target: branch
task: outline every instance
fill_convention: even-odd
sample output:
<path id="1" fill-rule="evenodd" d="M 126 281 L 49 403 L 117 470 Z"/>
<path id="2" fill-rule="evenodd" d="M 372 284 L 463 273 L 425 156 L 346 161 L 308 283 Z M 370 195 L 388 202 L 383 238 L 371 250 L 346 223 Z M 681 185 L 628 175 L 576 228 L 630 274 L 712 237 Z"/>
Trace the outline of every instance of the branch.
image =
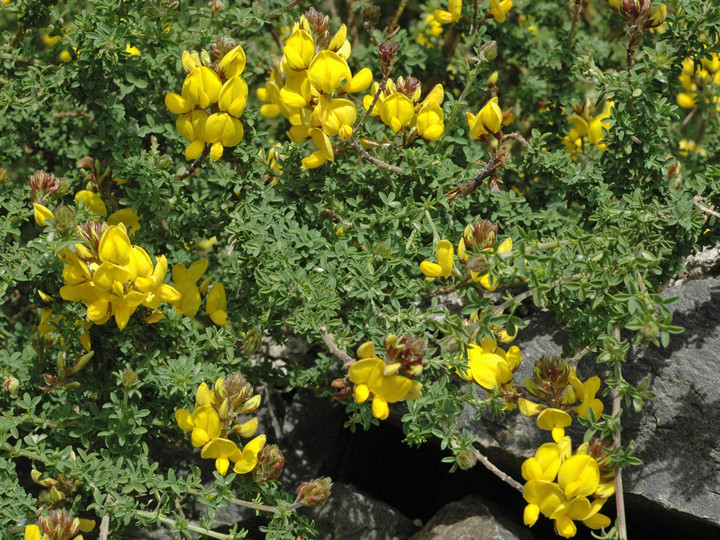
<path id="1" fill-rule="evenodd" d="M 451 203 L 458 198 L 466 196 L 473 192 L 478 187 L 481 182 L 495 173 L 498 166 L 497 154 L 495 154 L 481 171 L 469 182 L 458 186 L 452 189 L 448 194 L 448 199 Z"/>
<path id="2" fill-rule="evenodd" d="M 616 465 L 615 476 L 615 489 L 618 532 L 620 540 L 627 540 L 626 520 L 622 479 L 621 468 Z M 613 398 L 612 411 L 611 417 L 617 420 L 619 426 L 619 418 L 622 412 L 619 385 L 614 385 L 612 393 Z M 621 445 L 621 432 L 619 428 L 614 433 L 613 449 L 618 449 Z M 615 361 L 615 376 L 618 381 L 622 381 L 621 360 Z M 613 325 L 613 335 L 616 340 L 620 340 L 620 328 L 618 324 Z"/>
<path id="3" fill-rule="evenodd" d="M 356 360 L 340 349 L 338 347 L 335 343 L 332 337 L 327 331 L 327 327 L 323 326 L 318 329 L 322 339 L 331 354 L 344 362 L 343 367 L 344 369 L 354 364 Z"/>
<path id="4" fill-rule="evenodd" d="M 364 150 L 354 137 L 352 137 L 351 141 L 356 150 L 366 159 L 375 165 L 379 167 L 396 173 L 397 174 L 404 175 L 408 173 L 405 170 L 401 168 L 387 163 L 372 156 L 366 151 Z"/>
<path id="5" fill-rule="evenodd" d="M 283 13 L 284 12 L 288 11 L 300 3 L 301 0 L 294 0 L 285 6 L 268 14 L 267 19 L 269 19 L 279 15 Z"/>
<path id="6" fill-rule="evenodd" d="M 201 154 L 191 165 L 185 173 L 181 174 L 176 174 L 172 176 L 175 179 L 181 180 L 186 178 L 192 175 L 198 168 L 206 158 L 210 151 L 210 145 L 206 144 L 205 148 Z"/>
<path id="7" fill-rule="evenodd" d="M 521 493 L 523 492 L 523 485 L 516 481 L 497 467 L 485 456 L 475 449 L 475 456 L 482 465 L 504 482 L 512 487 Z"/>
<path id="8" fill-rule="evenodd" d="M 717 212 L 701 204 L 702 202 L 706 202 L 706 198 L 697 195 L 693 197 L 693 203 L 696 207 L 702 211 L 715 217 L 720 218 L 720 213 Z"/>

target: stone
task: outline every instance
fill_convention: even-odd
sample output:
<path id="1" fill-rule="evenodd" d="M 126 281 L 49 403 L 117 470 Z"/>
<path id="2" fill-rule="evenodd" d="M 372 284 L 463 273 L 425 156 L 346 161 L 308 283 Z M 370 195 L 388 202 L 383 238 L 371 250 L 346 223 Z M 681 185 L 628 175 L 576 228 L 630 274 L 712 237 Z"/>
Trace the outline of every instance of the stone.
<path id="1" fill-rule="evenodd" d="M 443 507 L 428 522 L 422 530 L 412 536 L 409 540 L 474 540 L 478 539 L 489 540 L 520 540 L 520 537 L 507 529 L 493 516 L 491 512 L 483 503 L 483 499 L 476 495 L 471 495 L 459 501 L 453 502 Z M 529 538 L 525 534 L 522 538 Z"/>
<path id="2" fill-rule="evenodd" d="M 341 482 L 335 482 L 332 488 L 332 494 L 328 502 L 323 506 L 302 507 L 299 512 L 314 520 L 319 538 L 330 540 L 334 539 L 393 540 L 403 540 L 408 538 L 418 529 L 414 523 L 391 506 L 368 495 L 349 484 Z"/>

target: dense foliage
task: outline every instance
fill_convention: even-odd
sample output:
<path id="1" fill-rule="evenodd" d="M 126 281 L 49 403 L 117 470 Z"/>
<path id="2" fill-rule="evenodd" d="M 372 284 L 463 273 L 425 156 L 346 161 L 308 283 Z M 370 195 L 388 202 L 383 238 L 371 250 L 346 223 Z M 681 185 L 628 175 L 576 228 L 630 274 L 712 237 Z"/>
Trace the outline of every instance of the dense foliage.
<path id="1" fill-rule="evenodd" d="M 348 427 L 370 429 L 400 407 L 407 442 L 416 445 L 438 436 L 454 467 L 471 468 L 479 457 L 474 438 L 454 426 L 466 402 L 489 415 L 517 409 L 553 435 L 523 467 L 526 525 L 545 515 L 563 537 L 575 535 L 575 520 L 623 539 L 622 498 L 613 494 L 621 468 L 636 464 L 631 442 L 620 439 L 621 410 L 650 398 L 643 381 L 625 381 L 621 368 L 631 344 L 667 344 L 676 332 L 661 288 L 683 272 L 683 257 L 720 239 L 713 206 L 720 194 L 720 12 L 713 2 L 628 0 L 519 0 L 460 2 L 296 2 L 4 0 L 0 17 L 0 207 L 0 381 L 0 451 L 1 535 L 7 537 L 66 539 L 92 527 L 115 538 L 129 527 L 167 526 L 177 533 L 241 539 L 243 529 L 213 530 L 214 511 L 232 500 L 268 514 L 267 538 L 312 537 L 312 524 L 294 512 L 298 506 L 326 501 L 330 480 L 310 479 L 293 495 L 280 488 L 281 451 L 250 416 L 270 393 L 306 388 L 348 404 Z M 514 312 L 522 302 L 551 310 L 564 325 L 572 347 L 563 358 L 525 358 L 510 342 L 525 324 Z M 258 353 L 264 340 L 282 341 L 294 334 L 314 343 L 313 354 L 278 367 Z M 586 440 L 570 442 L 563 430 L 575 418 L 588 428 Z M 520 361 L 535 362 L 532 381 L 512 379 Z M 598 512 L 610 497 L 618 499 L 616 524 Z M 608 378 L 588 377 L 593 361 L 607 365 Z M 447 295 L 458 295 L 464 305 L 460 314 L 447 308 Z M 201 472 L 201 458 L 215 459 L 215 473 Z M 187 456 L 181 475 L 168 454 Z"/>

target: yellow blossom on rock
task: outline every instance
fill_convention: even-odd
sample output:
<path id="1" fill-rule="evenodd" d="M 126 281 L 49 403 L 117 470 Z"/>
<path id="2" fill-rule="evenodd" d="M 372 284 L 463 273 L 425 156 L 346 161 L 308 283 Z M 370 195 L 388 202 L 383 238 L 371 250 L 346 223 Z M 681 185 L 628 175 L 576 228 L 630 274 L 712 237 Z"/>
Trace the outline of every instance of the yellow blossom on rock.
<path id="1" fill-rule="evenodd" d="M 537 416 L 537 423 L 538 427 L 545 430 L 552 431 L 552 437 L 557 442 L 564 437 L 564 428 L 570 426 L 572 419 L 568 413 L 559 409 L 553 408 L 546 408 Z"/>

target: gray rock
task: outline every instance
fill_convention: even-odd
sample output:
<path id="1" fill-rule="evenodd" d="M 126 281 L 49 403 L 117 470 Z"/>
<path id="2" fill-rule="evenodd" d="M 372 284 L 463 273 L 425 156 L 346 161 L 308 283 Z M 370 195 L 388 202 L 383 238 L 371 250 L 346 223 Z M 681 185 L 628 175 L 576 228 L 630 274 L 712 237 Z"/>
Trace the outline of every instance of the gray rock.
<path id="1" fill-rule="evenodd" d="M 707 279 L 692 281 L 664 290 L 663 297 L 680 296 L 682 300 L 669 307 L 673 313 L 673 324 L 686 328 L 683 334 L 673 336 L 669 349 L 651 347 L 645 350 L 636 350 L 623 367 L 624 378 L 636 385 L 645 377 L 649 378 L 649 388 L 657 397 L 647 402 L 641 414 L 627 409 L 623 417 L 623 443 L 635 440 L 636 454 L 645 464 L 626 469 L 623 474 L 624 487 L 630 502 L 638 512 L 662 519 L 659 510 L 670 511 L 664 519 L 670 521 L 672 516 L 681 517 L 720 537 L 720 404 L 720 281 Z M 474 411 L 467 409 L 459 424 L 478 436 L 486 454 L 493 462 L 519 479 L 519 466 L 539 445 L 549 440 L 548 433 L 537 429 L 533 420 L 511 413 L 495 420 L 476 421 Z M 515 342 L 523 352 L 523 364 L 516 375 L 518 382 L 530 375 L 534 361 L 544 354 L 560 355 L 567 338 L 549 313 L 539 313 L 533 317 Z M 604 368 L 594 364 L 591 354 L 581 361 L 578 371 L 583 379 Z M 582 439 L 583 428 L 575 425 L 568 431 L 576 445 Z M 607 412 L 610 404 L 605 398 Z"/>
<path id="2" fill-rule="evenodd" d="M 349 484 L 338 482 L 333 484 L 332 493 L 330 498 L 326 505 L 322 506 L 304 507 L 298 511 L 315 521 L 315 526 L 318 532 L 318 538 L 330 540 L 403 540 L 408 538 L 417 530 L 417 526 L 410 520 L 392 507 L 358 490 Z"/>
<path id="3" fill-rule="evenodd" d="M 453 502 L 443 507 L 425 526 L 421 531 L 412 536 L 409 540 L 520 540 L 520 537 L 508 530 L 494 518 L 491 512 L 483 503 L 483 499 L 478 496 L 469 496 L 459 501 Z"/>

